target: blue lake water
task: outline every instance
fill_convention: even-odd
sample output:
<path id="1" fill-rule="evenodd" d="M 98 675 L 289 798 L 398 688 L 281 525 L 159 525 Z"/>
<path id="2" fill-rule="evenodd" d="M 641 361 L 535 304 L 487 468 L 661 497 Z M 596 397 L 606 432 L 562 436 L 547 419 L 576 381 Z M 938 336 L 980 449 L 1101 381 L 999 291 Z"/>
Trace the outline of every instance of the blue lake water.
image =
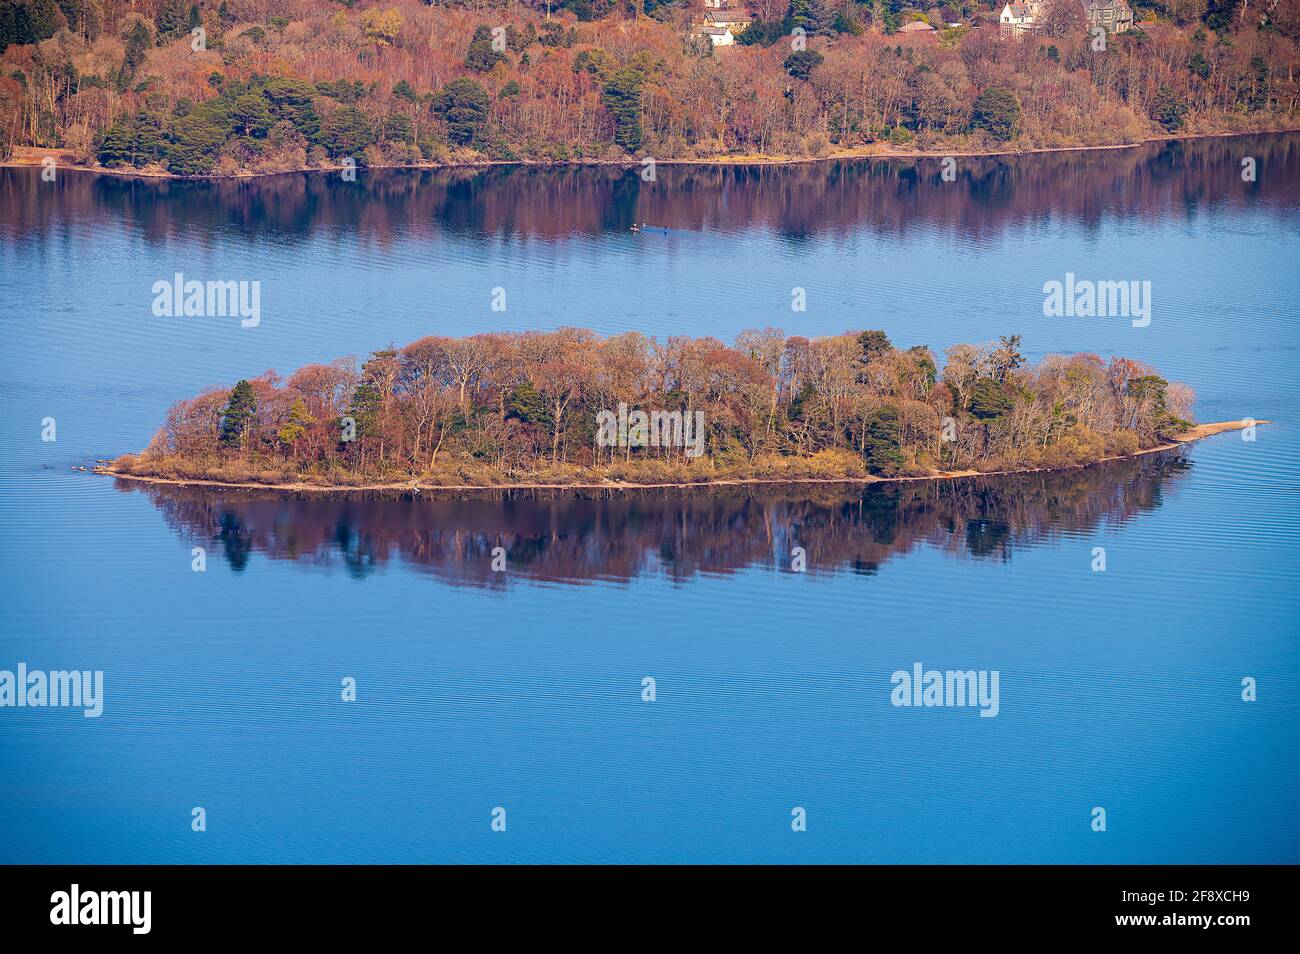
<path id="1" fill-rule="evenodd" d="M 105 712 L 0 707 L 0 862 L 911 862 L 1300 862 L 1300 635 L 1296 567 L 1300 560 L 1300 324 L 1300 136 L 1275 136 L 962 163 L 957 182 L 942 182 L 937 161 L 718 170 L 661 166 L 654 184 L 617 170 L 507 170 L 280 177 L 241 183 L 160 183 L 0 169 L 0 317 L 5 335 L 0 442 L 0 668 L 104 670 Z M 881 327 L 900 345 L 946 346 L 1018 332 L 1029 356 L 1082 350 L 1140 358 L 1197 389 L 1199 420 L 1271 419 L 1252 442 L 1221 434 L 1182 453 L 1049 476 L 889 488 L 608 496 L 486 495 L 474 500 L 304 499 L 256 493 L 141 488 L 71 468 L 145 446 L 171 403 L 206 386 L 440 334 L 563 326 L 723 337 L 768 324 L 805 336 Z M 262 281 L 262 323 L 153 317 L 151 285 L 180 271 L 188 277 Z M 1152 281 L 1152 323 L 1043 317 L 1042 284 L 1065 276 Z M 1000 709 L 893 707 L 890 674 L 914 665 L 1000 673 Z M 489 569 L 493 545 L 509 550 L 507 573 Z M 791 547 L 807 549 L 808 572 L 790 572 Z M 191 547 L 207 548 L 207 572 L 191 572 Z M 1241 158 L 1257 158 L 1258 180 L 1241 181 Z M 806 289 L 808 311 L 791 312 L 791 288 Z M 357 680 L 357 701 L 340 700 L 342 678 Z M 806 809 L 807 831 L 791 831 L 792 808 Z M 207 831 L 191 831 L 193 807 L 206 809 Z M 1257 680 L 1258 700 L 1242 701 L 1242 678 Z M 57 441 L 41 441 L 43 418 L 57 420 Z M 1106 808 L 1106 832 L 1091 830 L 1093 807 Z M 507 311 L 490 309 L 495 287 L 507 289 Z M 1106 548 L 1107 571 L 1092 572 L 1094 547 Z M 496 806 L 507 810 L 506 832 L 490 828 Z"/>

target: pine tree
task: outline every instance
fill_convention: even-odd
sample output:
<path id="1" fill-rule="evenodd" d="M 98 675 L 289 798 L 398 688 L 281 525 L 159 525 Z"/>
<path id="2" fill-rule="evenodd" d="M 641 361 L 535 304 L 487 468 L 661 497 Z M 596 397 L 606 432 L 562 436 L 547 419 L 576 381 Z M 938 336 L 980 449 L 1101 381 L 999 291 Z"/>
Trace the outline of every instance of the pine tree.
<path id="1" fill-rule="evenodd" d="M 357 159 L 367 147 L 375 142 L 375 132 L 368 118 L 356 106 L 347 106 L 332 113 L 321 123 L 319 141 L 331 156 L 350 156 Z"/>
<path id="2" fill-rule="evenodd" d="M 801 27 L 810 35 L 827 35 L 835 32 L 835 24 L 838 13 L 828 0 L 791 0 L 787 16 L 792 26 Z"/>
<path id="3" fill-rule="evenodd" d="M 248 380 L 240 380 L 231 391 L 229 402 L 223 411 L 220 426 L 220 440 L 223 446 L 235 448 L 243 446 L 248 431 L 251 426 L 257 411 L 257 396 Z"/>
<path id="4" fill-rule="evenodd" d="M 18 43 L 18 27 L 16 17 L 18 8 L 16 4 L 6 4 L 0 4 L 0 54 L 3 54 L 7 46 Z"/>
<path id="5" fill-rule="evenodd" d="M 1267 109 L 1271 100 L 1271 92 L 1268 63 L 1262 55 L 1256 54 L 1251 61 L 1251 70 L 1255 76 L 1248 104 L 1249 111 L 1255 112 Z"/>
<path id="6" fill-rule="evenodd" d="M 1166 84 L 1162 84 L 1157 90 L 1149 104 L 1149 114 L 1169 132 L 1174 132 L 1183 126 L 1185 120 L 1186 106 L 1173 88 Z"/>
<path id="7" fill-rule="evenodd" d="M 525 381 L 513 390 L 506 402 L 506 418 L 517 419 L 525 423 L 542 425 L 550 429 L 551 415 L 547 403 L 531 382 Z"/>
<path id="8" fill-rule="evenodd" d="M 109 167 L 114 167 L 131 164 L 134 151 L 134 129 L 133 122 L 124 120 L 116 123 L 105 132 L 97 152 L 97 158 L 100 164 Z"/>
<path id="9" fill-rule="evenodd" d="M 125 92 L 134 80 L 140 67 L 144 63 L 146 51 L 151 44 L 151 36 L 148 28 L 142 19 L 137 19 L 127 36 L 123 63 L 119 71 L 117 85 L 119 92 Z"/>
<path id="10" fill-rule="evenodd" d="M 274 123 L 275 118 L 266 99 L 257 93 L 247 93 L 236 98 L 230 107 L 229 114 L 234 123 L 235 132 L 239 135 L 258 138 L 263 137 Z"/>
<path id="11" fill-rule="evenodd" d="M 188 12 L 186 0 L 163 0 L 155 18 L 157 33 L 156 43 L 160 46 L 171 40 L 180 36 L 187 32 L 187 26 Z"/>
<path id="12" fill-rule="evenodd" d="M 971 124 L 973 128 L 981 128 L 987 130 L 995 139 L 1006 141 L 1014 137 L 1021 110 L 1019 101 L 1011 91 L 1000 87 L 991 87 L 982 91 L 976 98 L 973 104 Z"/>
<path id="13" fill-rule="evenodd" d="M 863 443 L 863 454 L 867 467 L 874 473 L 892 474 L 902 467 L 904 460 L 901 449 L 901 425 L 898 409 L 885 404 L 873 417 L 867 428 Z"/>
<path id="14" fill-rule="evenodd" d="M 488 117 L 490 106 L 489 94 L 477 82 L 462 78 L 450 82 L 439 92 L 433 103 L 434 112 L 446 123 L 449 139 L 454 145 L 465 146 L 473 145 L 479 137 Z"/>
<path id="15" fill-rule="evenodd" d="M 29 16 L 32 32 L 32 38 L 29 42 L 40 42 L 54 35 L 64 23 L 54 0 L 29 0 L 30 12 Z"/>
<path id="16" fill-rule="evenodd" d="M 615 143 L 631 153 L 640 148 L 643 134 L 641 123 L 641 89 L 644 77 L 640 71 L 632 69 L 623 69 L 614 73 L 605 84 L 602 96 L 602 102 L 615 121 Z"/>
<path id="17" fill-rule="evenodd" d="M 163 132 L 162 121 L 157 115 L 142 112 L 129 119 L 121 120 L 106 132 L 97 151 L 98 162 L 110 167 L 127 165 L 137 167 L 156 161 L 163 155 Z"/>
<path id="18" fill-rule="evenodd" d="M 858 337 L 858 343 L 863 353 L 862 358 L 864 362 L 873 360 L 877 357 L 888 354 L 894 348 L 886 332 L 879 330 L 869 330 L 861 333 Z"/>
<path id="19" fill-rule="evenodd" d="M 166 151 L 166 165 L 173 174 L 184 176 L 203 175 L 211 170 L 222 147 L 233 131 L 233 121 L 229 114 L 226 102 L 219 97 L 195 105 L 188 114 L 173 121 Z"/>
<path id="20" fill-rule="evenodd" d="M 475 31 L 467 52 L 465 64 L 467 68 L 473 71 L 483 73 L 491 71 L 496 64 L 504 59 L 504 54 L 496 50 L 493 46 L 493 38 L 490 28 L 484 25 L 479 25 Z"/>

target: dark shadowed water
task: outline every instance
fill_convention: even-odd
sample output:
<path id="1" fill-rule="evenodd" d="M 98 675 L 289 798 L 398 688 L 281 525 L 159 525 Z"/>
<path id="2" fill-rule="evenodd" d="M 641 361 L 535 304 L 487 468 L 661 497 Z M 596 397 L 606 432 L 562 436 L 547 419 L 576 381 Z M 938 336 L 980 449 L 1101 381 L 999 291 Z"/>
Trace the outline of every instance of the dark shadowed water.
<path id="1" fill-rule="evenodd" d="M 1299 862 L 1300 633 L 1297 621 L 1300 420 L 1300 136 L 1207 140 L 1118 151 L 959 162 L 957 182 L 943 182 L 938 160 L 723 169 L 660 166 L 655 183 L 614 168 L 363 173 L 356 184 L 317 174 L 222 183 L 168 183 L 0 169 L 0 317 L 5 333 L 0 442 L 0 668 L 103 670 L 104 712 L 0 707 L 0 862 Z M 70 469 L 146 445 L 169 404 L 206 386 L 439 334 L 565 326 L 731 337 L 768 324 L 805 336 L 880 326 L 900 345 L 946 346 L 1018 332 L 1030 356 L 1083 350 L 1137 357 L 1197 389 L 1200 420 L 1270 418 L 1253 442 L 1229 432 L 1177 453 L 1056 474 L 877 487 L 830 486 L 626 494 L 483 493 L 470 498 L 307 496 L 134 485 Z M 262 282 L 261 322 L 153 317 L 151 285 L 179 271 L 192 278 Z M 1042 285 L 1066 276 L 1152 282 L 1152 321 L 1044 318 Z M 891 674 L 913 668 L 998 671 L 998 709 L 893 706 Z M 791 288 L 806 289 L 808 311 L 791 312 Z M 508 290 L 507 312 L 490 310 L 494 287 Z M 793 808 L 807 810 L 807 832 L 791 831 Z M 491 831 L 494 808 L 507 810 L 507 831 Z M 344 677 L 356 679 L 356 701 L 339 698 Z M 196 806 L 206 809 L 207 831 L 190 830 Z M 57 441 L 41 441 L 45 417 L 57 421 Z M 205 549 L 206 572 L 192 572 L 193 547 Z M 1242 181 L 1242 158 L 1255 159 L 1256 181 Z"/>

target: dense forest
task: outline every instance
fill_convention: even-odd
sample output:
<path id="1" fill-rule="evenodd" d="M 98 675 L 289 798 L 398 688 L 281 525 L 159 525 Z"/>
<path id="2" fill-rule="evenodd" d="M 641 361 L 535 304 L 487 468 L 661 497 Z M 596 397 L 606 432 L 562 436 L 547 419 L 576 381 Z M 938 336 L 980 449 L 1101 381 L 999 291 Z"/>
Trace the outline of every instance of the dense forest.
<path id="1" fill-rule="evenodd" d="M 1091 355 L 1050 356 L 1034 366 L 1025 361 L 1017 335 L 986 346 L 957 345 L 947 349 L 942 374 L 929 347 L 896 348 L 881 330 L 810 339 L 771 328 L 741 332 L 733 347 L 713 338 L 670 337 L 663 343 L 634 332 L 603 338 L 583 329 L 564 328 L 551 332 L 482 334 L 458 339 L 430 336 L 404 347 L 379 350 L 358 366 L 354 358 L 303 367 L 285 380 L 273 371 L 177 403 L 145 452 L 117 459 L 115 469 L 123 473 L 276 483 L 299 479 L 341 485 L 415 479 L 435 485 L 494 485 L 612 480 L 637 483 L 698 482 L 722 479 L 885 476 L 1069 466 L 1154 446 L 1189 428 L 1193 393 L 1134 360 Z M 601 417 L 619 406 L 703 424 L 698 456 L 691 455 L 689 438 L 644 447 L 645 431 L 617 444 L 601 438 Z"/>
<path id="2" fill-rule="evenodd" d="M 232 175 L 320 167 L 526 160 L 543 162 L 767 156 L 808 157 L 871 149 L 977 151 L 1133 142 L 1153 135 L 1273 129 L 1295 125 L 1300 0 L 1159 0 L 1137 5 L 1138 26 L 1095 49 L 1076 0 L 1058 0 L 1044 32 L 1024 39 L 1000 39 L 993 0 L 753 0 L 743 5 L 755 19 L 732 47 L 716 48 L 693 31 L 694 0 L 164 0 L 1 0 L 0 5 L 0 159 L 20 151 L 58 151 L 65 161 L 180 175 Z M 920 37 L 899 30 L 919 18 L 940 28 Z M 807 50 L 792 52 L 790 34 L 798 28 L 807 34 Z"/>

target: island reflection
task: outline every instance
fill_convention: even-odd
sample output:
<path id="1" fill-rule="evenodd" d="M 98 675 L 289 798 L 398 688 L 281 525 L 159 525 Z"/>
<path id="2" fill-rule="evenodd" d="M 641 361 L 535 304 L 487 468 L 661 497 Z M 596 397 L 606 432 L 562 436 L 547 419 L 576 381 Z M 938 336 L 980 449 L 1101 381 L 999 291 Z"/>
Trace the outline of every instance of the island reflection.
<path id="1" fill-rule="evenodd" d="M 253 554 L 320 567 L 341 567 L 359 579 L 391 563 L 400 563 L 453 585 L 501 589 L 520 578 L 549 584 L 624 583 L 646 576 L 683 584 L 703 575 L 722 576 L 753 568 L 789 572 L 792 548 L 804 548 L 808 574 L 855 573 L 869 576 L 890 559 L 926 545 L 957 559 L 1008 560 L 1015 550 L 1043 544 L 1061 536 L 1121 525 L 1157 507 L 1191 466 L 1186 457 L 1170 452 L 1081 469 L 1026 475 L 880 485 L 864 489 L 835 485 L 635 491 L 498 491 L 456 496 L 309 494 L 147 484 L 117 479 L 118 490 L 149 495 L 171 528 L 190 546 L 202 546 L 237 572 L 249 571 Z M 492 550 L 500 545 L 507 551 L 508 572 L 492 571 Z"/>

